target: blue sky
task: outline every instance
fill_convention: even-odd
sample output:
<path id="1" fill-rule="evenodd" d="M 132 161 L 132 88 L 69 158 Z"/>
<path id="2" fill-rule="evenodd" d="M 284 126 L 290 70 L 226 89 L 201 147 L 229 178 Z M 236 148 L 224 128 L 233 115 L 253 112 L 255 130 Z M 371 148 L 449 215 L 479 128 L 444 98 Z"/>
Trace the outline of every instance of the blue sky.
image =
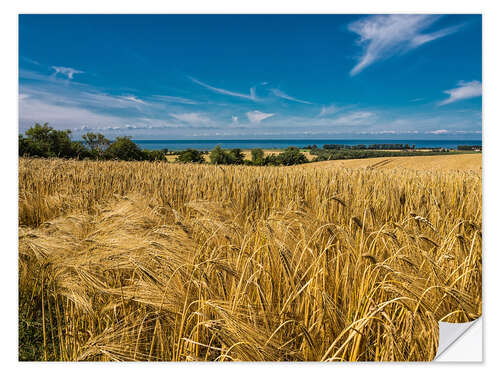
<path id="1" fill-rule="evenodd" d="M 128 135 L 135 139 L 361 138 L 414 139 L 481 139 L 482 73 L 482 23 L 480 15 L 21 15 L 19 21 L 19 131 L 23 132 L 36 122 L 47 122 L 56 129 L 71 129 L 76 140 L 87 131 L 100 132 L 110 137 Z"/>

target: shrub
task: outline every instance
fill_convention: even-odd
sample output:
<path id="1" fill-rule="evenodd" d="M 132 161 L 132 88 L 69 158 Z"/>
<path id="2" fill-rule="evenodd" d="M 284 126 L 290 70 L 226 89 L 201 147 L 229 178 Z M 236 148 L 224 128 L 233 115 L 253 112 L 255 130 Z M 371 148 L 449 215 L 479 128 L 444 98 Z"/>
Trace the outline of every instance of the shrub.
<path id="1" fill-rule="evenodd" d="M 46 123 L 42 125 L 36 123 L 35 125 L 26 131 L 26 139 L 21 134 L 19 137 L 19 155 L 22 156 L 58 157 L 74 157 L 74 148 L 70 138 L 71 130 L 55 130 Z"/>
<path id="2" fill-rule="evenodd" d="M 203 155 L 200 151 L 193 149 L 188 149 L 179 153 L 176 160 L 179 162 L 186 163 L 203 163 L 204 161 Z"/>
<path id="3" fill-rule="evenodd" d="M 210 153 L 209 158 L 210 156 L 210 162 L 213 164 L 231 164 L 231 158 L 229 154 L 230 153 L 225 152 L 218 144 Z"/>
<path id="4" fill-rule="evenodd" d="M 285 166 L 291 165 L 307 163 L 307 159 L 305 155 L 296 147 L 288 147 L 286 150 L 278 155 L 277 158 L 280 164 L 287 165 Z"/>
<path id="5" fill-rule="evenodd" d="M 166 159 L 166 152 L 163 150 L 143 150 L 143 156 L 144 160 L 153 161 L 165 161 Z"/>
<path id="6" fill-rule="evenodd" d="M 113 143 L 109 147 L 104 154 L 107 158 L 124 160 L 128 161 L 133 160 L 143 160 L 144 154 L 140 148 L 128 137 L 117 137 Z"/>
<path id="7" fill-rule="evenodd" d="M 264 153 L 262 149 L 258 148 L 251 150 L 251 159 L 254 165 L 262 165 L 264 160 Z"/>

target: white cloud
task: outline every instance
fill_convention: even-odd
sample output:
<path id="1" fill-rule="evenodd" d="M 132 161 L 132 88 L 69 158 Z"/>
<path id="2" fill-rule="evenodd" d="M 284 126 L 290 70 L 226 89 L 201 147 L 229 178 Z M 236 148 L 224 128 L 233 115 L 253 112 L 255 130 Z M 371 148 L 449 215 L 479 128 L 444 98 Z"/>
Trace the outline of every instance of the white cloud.
<path id="1" fill-rule="evenodd" d="M 180 97 L 161 95 L 154 95 L 153 97 L 161 100 L 167 102 L 177 103 L 184 104 L 189 104 L 191 105 L 198 104 L 197 102 L 190 99 Z"/>
<path id="2" fill-rule="evenodd" d="M 437 129 L 439 130 L 435 130 L 427 132 L 427 133 L 437 135 L 443 134 L 447 134 L 449 131 L 445 129 Z"/>
<path id="3" fill-rule="evenodd" d="M 232 123 L 234 124 L 238 124 L 239 122 L 239 120 L 237 116 L 232 116 Z"/>
<path id="4" fill-rule="evenodd" d="M 330 105 L 328 106 L 323 106 L 319 114 L 320 117 L 328 115 L 333 114 L 341 110 L 341 108 L 335 105 Z"/>
<path id="5" fill-rule="evenodd" d="M 52 66 L 52 69 L 56 72 L 53 74 L 60 74 L 65 75 L 68 79 L 72 80 L 74 75 L 77 74 L 82 74 L 85 72 L 68 67 Z"/>
<path id="6" fill-rule="evenodd" d="M 21 58 L 25 61 L 31 64 L 40 66 L 41 65 L 38 61 L 22 56 Z"/>
<path id="7" fill-rule="evenodd" d="M 127 96 L 119 96 L 119 98 L 130 101 L 141 104 L 147 104 L 144 101 L 134 96 L 130 95 L 125 95 Z"/>
<path id="8" fill-rule="evenodd" d="M 375 113 L 367 111 L 355 111 L 333 119 L 332 123 L 339 125 L 361 125 L 371 123 L 375 119 L 376 115 Z"/>
<path id="9" fill-rule="evenodd" d="M 386 59 L 398 54 L 407 52 L 424 44 L 453 33 L 459 30 L 464 25 L 459 25 L 424 34 L 423 31 L 428 28 L 438 20 L 441 16 L 417 14 L 415 15 L 394 14 L 392 15 L 377 15 L 365 17 L 350 24 L 349 30 L 359 35 L 358 43 L 363 47 L 363 52 L 358 61 L 350 73 L 352 76 L 357 74 L 370 65 L 378 61 Z"/>
<path id="10" fill-rule="evenodd" d="M 296 102 L 304 104 L 311 104 L 313 103 L 304 100 L 298 99 L 288 95 L 284 92 L 278 89 L 271 89 L 270 91 L 276 96 L 287 100 Z"/>
<path id="11" fill-rule="evenodd" d="M 208 124 L 212 121 L 209 118 L 202 114 L 198 113 L 185 113 L 173 114 L 173 113 L 169 115 L 180 121 L 185 122 L 191 124 Z"/>
<path id="12" fill-rule="evenodd" d="M 257 101 L 258 99 L 256 96 L 255 88 L 253 86 L 250 90 L 250 95 L 235 92 L 220 88 L 218 88 L 211 86 L 192 77 L 188 78 L 195 83 L 212 91 L 215 92 L 222 94 L 231 96 L 238 97 L 254 101 Z"/>
<path id="13" fill-rule="evenodd" d="M 248 112 L 246 114 L 248 118 L 251 123 L 260 123 L 261 121 L 275 115 L 272 113 L 265 113 L 255 110 L 254 111 Z"/>
<path id="14" fill-rule="evenodd" d="M 147 104 L 143 101 L 133 96 L 122 95 L 120 96 L 115 96 L 103 93 L 89 92 L 84 92 L 80 91 L 77 96 L 74 97 L 74 100 L 81 104 L 90 105 L 94 107 L 117 108 L 139 108 L 138 104 Z"/>
<path id="15" fill-rule="evenodd" d="M 19 115 L 20 127 L 26 128 L 31 126 L 36 122 L 43 122 L 48 121 L 50 125 L 61 129 L 65 128 L 74 129 L 83 126 L 119 126 L 124 120 L 112 115 L 99 114 L 90 110 L 71 105 L 63 104 L 49 103 L 39 99 L 33 98 L 29 98 L 19 102 Z"/>
<path id="16" fill-rule="evenodd" d="M 445 93 L 449 95 L 449 98 L 439 103 L 439 105 L 446 105 L 457 101 L 480 96 L 482 95 L 482 86 L 481 82 L 477 81 L 473 81 L 469 82 L 460 81 L 457 88 L 444 91 Z"/>

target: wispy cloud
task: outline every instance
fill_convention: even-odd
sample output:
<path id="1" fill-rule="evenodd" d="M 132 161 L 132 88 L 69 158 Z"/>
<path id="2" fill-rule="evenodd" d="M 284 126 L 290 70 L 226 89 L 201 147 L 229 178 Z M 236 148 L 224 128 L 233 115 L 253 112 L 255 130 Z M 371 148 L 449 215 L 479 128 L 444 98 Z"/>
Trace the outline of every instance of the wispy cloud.
<path id="1" fill-rule="evenodd" d="M 323 106 L 319 114 L 320 117 L 330 115 L 338 112 L 342 109 L 340 107 L 332 104 L 332 105 L 327 106 Z"/>
<path id="2" fill-rule="evenodd" d="M 21 59 L 31 64 L 40 66 L 41 65 L 38 61 L 22 56 L 21 55 Z"/>
<path id="3" fill-rule="evenodd" d="M 370 123 L 376 118 L 376 114 L 374 112 L 366 111 L 355 111 L 333 119 L 333 123 L 339 125 L 362 125 Z"/>
<path id="4" fill-rule="evenodd" d="M 198 113 L 171 113 L 170 116 L 180 121 L 185 122 L 191 124 L 207 124 L 211 123 L 211 121 L 206 115 Z"/>
<path id="5" fill-rule="evenodd" d="M 249 95 L 231 91 L 225 89 L 214 87 L 198 80 L 192 77 L 188 77 L 189 79 L 195 83 L 212 91 L 220 94 L 238 97 L 254 101 L 257 101 L 258 99 L 256 95 L 255 87 L 250 88 L 250 93 Z"/>
<path id="6" fill-rule="evenodd" d="M 54 66 L 52 66 L 52 69 L 56 72 L 54 73 L 55 75 L 60 74 L 65 75 L 68 79 L 72 80 L 75 74 L 82 74 L 85 72 L 68 67 Z"/>
<path id="7" fill-rule="evenodd" d="M 141 104 L 147 104 L 144 101 L 132 95 L 127 95 L 123 96 L 119 96 L 119 98 L 133 102 Z"/>
<path id="8" fill-rule="evenodd" d="M 20 128 L 26 128 L 33 125 L 36 122 L 42 122 L 47 121 L 53 126 L 57 128 L 69 128 L 74 129 L 83 126 L 90 126 L 94 127 L 107 126 L 118 126 L 124 123 L 124 119 L 115 116 L 104 114 L 100 114 L 88 109 L 79 107 L 75 105 L 61 104 L 46 101 L 46 98 L 39 98 L 29 97 L 31 98 L 20 101 L 19 106 L 19 112 Z"/>
<path id="9" fill-rule="evenodd" d="M 480 96 L 482 95 L 482 83 L 478 81 L 474 81 L 468 82 L 461 81 L 458 83 L 458 87 L 448 90 L 444 91 L 444 93 L 448 94 L 449 98 L 445 100 L 440 102 L 439 105 L 446 105 L 457 101 Z"/>
<path id="10" fill-rule="evenodd" d="M 427 132 L 428 134 L 432 134 L 437 135 L 446 134 L 450 132 L 446 129 L 437 129 L 439 130 L 435 130 Z"/>
<path id="11" fill-rule="evenodd" d="M 377 15 L 365 17 L 348 25 L 349 30 L 359 35 L 358 45 L 362 45 L 363 51 L 356 64 L 350 73 L 352 77 L 357 74 L 370 65 L 378 61 L 387 59 L 397 54 L 405 53 L 422 45 L 429 42 L 453 33 L 461 29 L 464 25 L 459 25 L 442 29 L 434 32 L 424 33 L 424 31 L 436 22 L 441 17 L 434 15 L 403 15 L 396 14 L 392 15 Z"/>
<path id="12" fill-rule="evenodd" d="M 194 105 L 199 103 L 193 100 L 181 97 L 170 96 L 162 95 L 154 95 L 153 97 L 161 100 L 167 102 Z"/>
<path id="13" fill-rule="evenodd" d="M 256 110 L 249 112 L 246 113 L 246 114 L 248 118 L 251 123 L 259 123 L 263 120 L 270 117 L 274 116 L 276 114 L 270 113 L 264 113 L 260 111 Z"/>
<path id="14" fill-rule="evenodd" d="M 276 97 L 279 97 L 287 100 L 304 104 L 312 104 L 311 102 L 299 99 L 291 96 L 280 90 L 275 88 L 270 90 Z"/>

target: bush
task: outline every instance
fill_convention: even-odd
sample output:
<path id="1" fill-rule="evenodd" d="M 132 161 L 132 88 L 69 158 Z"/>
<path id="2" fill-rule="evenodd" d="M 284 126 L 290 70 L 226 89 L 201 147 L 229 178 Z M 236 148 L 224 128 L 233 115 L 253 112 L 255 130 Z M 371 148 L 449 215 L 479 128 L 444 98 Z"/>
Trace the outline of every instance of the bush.
<path id="1" fill-rule="evenodd" d="M 258 148 L 251 150 L 251 159 L 253 164 L 258 165 L 263 165 L 264 159 L 264 153 L 262 149 Z"/>
<path id="2" fill-rule="evenodd" d="M 229 151 L 229 156 L 230 164 L 243 164 L 244 160 L 244 155 L 241 150 L 242 149 L 236 148 Z"/>
<path id="3" fill-rule="evenodd" d="M 286 150 L 278 155 L 277 158 L 280 163 L 281 164 L 286 166 L 291 165 L 307 163 L 307 159 L 305 155 L 296 147 L 288 147 Z"/>
<path id="4" fill-rule="evenodd" d="M 165 161 L 166 159 L 166 151 L 162 150 L 143 150 L 143 156 L 144 160 L 153 161 Z"/>
<path id="5" fill-rule="evenodd" d="M 99 133 L 96 134 L 89 132 L 81 136 L 83 139 L 93 158 L 103 157 L 105 152 L 112 142 L 106 138 L 103 134 Z"/>
<path id="6" fill-rule="evenodd" d="M 177 157 L 176 161 L 184 163 L 203 163 L 204 161 L 203 155 L 200 151 L 192 149 L 187 149 L 187 150 L 180 152 Z"/>
<path id="7" fill-rule="evenodd" d="M 129 161 L 132 160 L 144 160 L 144 154 L 142 150 L 128 137 L 117 137 L 113 143 L 109 147 L 106 151 L 105 154 L 106 157 L 112 159 L 117 159 Z"/>
<path id="8" fill-rule="evenodd" d="M 231 164 L 231 158 L 229 154 L 230 153 L 225 152 L 218 144 L 210 153 L 209 158 L 210 156 L 210 162 L 213 164 Z"/>
<path id="9" fill-rule="evenodd" d="M 273 166 L 277 166 L 281 165 L 281 161 L 279 160 L 278 156 L 274 154 L 271 154 L 264 157 L 262 165 L 264 165 L 269 166 L 269 165 Z"/>
<path id="10" fill-rule="evenodd" d="M 74 147 L 70 138 L 71 130 L 55 130 L 46 123 L 43 125 L 36 123 L 35 125 L 26 131 L 26 138 L 21 135 L 19 137 L 19 155 L 22 156 L 58 157 L 74 157 Z"/>

